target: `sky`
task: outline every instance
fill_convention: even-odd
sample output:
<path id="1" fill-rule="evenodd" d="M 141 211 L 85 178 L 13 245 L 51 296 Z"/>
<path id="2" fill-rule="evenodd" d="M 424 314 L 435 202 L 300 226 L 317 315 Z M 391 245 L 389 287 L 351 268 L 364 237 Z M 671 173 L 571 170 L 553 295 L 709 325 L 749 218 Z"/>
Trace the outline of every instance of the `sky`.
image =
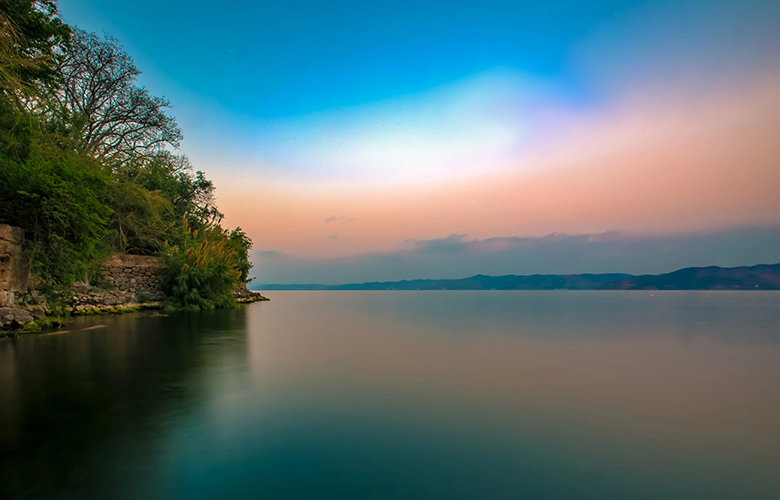
<path id="1" fill-rule="evenodd" d="M 253 240 L 254 283 L 335 283 L 510 274 L 607 272 L 662 273 L 689 266 L 733 266 L 780 262 L 780 1 L 425 1 L 307 1 L 255 2 L 59 0 L 60 13 L 67 23 L 117 38 L 143 73 L 138 81 L 154 94 L 167 97 L 185 137 L 180 149 L 217 184 L 217 202 L 228 226 L 243 228 Z"/>

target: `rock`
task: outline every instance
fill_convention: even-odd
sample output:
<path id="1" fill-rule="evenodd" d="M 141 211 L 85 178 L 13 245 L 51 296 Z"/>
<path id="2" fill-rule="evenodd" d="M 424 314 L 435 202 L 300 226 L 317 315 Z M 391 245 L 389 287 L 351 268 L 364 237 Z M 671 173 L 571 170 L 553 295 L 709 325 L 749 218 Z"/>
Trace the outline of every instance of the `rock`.
<path id="1" fill-rule="evenodd" d="M 44 318 L 46 315 L 46 311 L 43 306 L 29 306 L 28 309 L 33 317 L 36 319 Z"/>
<path id="2" fill-rule="evenodd" d="M 34 321 L 34 318 L 30 312 L 26 310 L 22 309 L 14 309 L 14 321 L 20 325 L 20 326 L 30 322 Z"/>
<path id="3" fill-rule="evenodd" d="M 254 292 L 247 289 L 246 284 L 242 284 L 237 287 L 232 293 L 234 298 L 238 300 L 243 301 L 263 300 L 262 295 L 258 292 Z"/>
<path id="4" fill-rule="evenodd" d="M 5 307 L 7 308 L 0 308 L 0 319 L 1 317 L 3 326 L 7 326 L 16 327 L 21 326 L 34 320 L 33 316 L 28 311 L 24 309 L 11 308 Z"/>

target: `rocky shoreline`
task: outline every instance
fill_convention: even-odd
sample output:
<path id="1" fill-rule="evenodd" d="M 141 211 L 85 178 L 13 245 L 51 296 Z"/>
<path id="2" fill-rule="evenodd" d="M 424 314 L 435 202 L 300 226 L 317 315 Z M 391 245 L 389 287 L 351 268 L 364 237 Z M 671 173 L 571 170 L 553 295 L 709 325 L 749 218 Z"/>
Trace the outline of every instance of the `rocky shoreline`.
<path id="1" fill-rule="evenodd" d="M 150 309 L 161 309 L 165 306 L 163 300 L 139 301 L 139 293 L 120 290 L 103 292 L 85 292 L 74 294 L 71 305 L 67 310 L 74 315 L 109 313 Z M 257 292 L 249 291 L 245 285 L 233 291 L 233 295 L 237 303 L 249 303 L 270 300 Z M 158 300 L 165 296 L 155 295 Z"/>
<path id="2" fill-rule="evenodd" d="M 91 315 L 126 314 L 146 310 L 164 309 L 164 302 L 160 301 L 138 302 L 134 293 L 130 292 L 114 291 L 116 292 L 104 292 L 82 293 L 74 295 L 72 305 L 66 309 L 67 313 L 74 316 Z M 0 307 L 0 337 L 15 337 L 20 334 L 40 331 L 41 328 L 52 326 L 61 326 L 63 321 L 59 318 L 47 317 L 45 306 L 25 306 L 25 308 L 17 307 Z M 259 293 L 244 289 L 234 290 L 234 296 L 238 304 L 245 304 L 271 300 Z"/>
<path id="3" fill-rule="evenodd" d="M 88 287 L 82 284 L 75 287 L 77 291 L 73 295 L 69 305 L 65 308 L 66 314 L 76 316 L 82 315 L 123 314 L 152 309 L 164 309 L 164 294 L 158 291 L 152 295 L 156 300 L 148 300 L 149 294 L 145 289 L 138 292 L 119 289 L 107 291 L 89 291 Z M 62 321 L 58 318 L 47 317 L 48 310 L 43 297 L 34 292 L 17 296 L 12 306 L 0 308 L 0 337 L 14 337 L 23 333 L 38 331 L 44 327 L 61 325 Z M 249 291 L 244 284 L 232 291 L 237 303 L 242 304 L 270 300 L 257 292 Z"/>
<path id="4" fill-rule="evenodd" d="M 163 309 L 166 296 L 162 282 L 162 266 L 159 257 L 117 253 L 108 258 L 98 276 L 98 286 L 91 286 L 87 283 L 77 283 L 73 286 L 71 300 L 63 307 L 66 315 L 117 314 L 149 309 Z M 17 227 L 0 224 L 0 337 L 15 336 L 21 333 L 38 331 L 43 327 L 61 325 L 60 319 L 47 316 L 50 312 L 44 296 L 37 292 L 30 276 L 30 259 L 23 247 L 23 231 Z M 268 300 L 259 293 L 250 291 L 243 283 L 232 292 L 237 303 L 247 303 Z"/>

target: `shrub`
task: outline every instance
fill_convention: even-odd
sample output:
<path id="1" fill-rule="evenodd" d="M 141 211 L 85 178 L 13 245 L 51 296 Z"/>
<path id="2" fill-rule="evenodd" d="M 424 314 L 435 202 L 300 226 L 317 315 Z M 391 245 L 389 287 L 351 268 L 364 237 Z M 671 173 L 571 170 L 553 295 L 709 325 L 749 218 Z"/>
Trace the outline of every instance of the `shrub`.
<path id="1" fill-rule="evenodd" d="M 204 231 L 200 235 L 198 230 L 191 230 L 185 218 L 182 228 L 181 245 L 166 246 L 163 252 L 163 260 L 164 270 L 162 278 L 163 286 L 168 297 L 168 304 L 178 308 L 193 310 L 212 309 L 219 307 L 233 307 L 236 303 L 231 291 L 241 282 L 242 271 L 237 266 L 235 249 L 231 245 L 229 240 L 219 227 Z"/>
<path id="2" fill-rule="evenodd" d="M 67 288 L 76 280 L 84 278 L 96 260 L 102 260 L 107 232 L 105 225 L 112 210 L 98 198 L 106 189 L 109 180 L 94 160 L 68 152 L 58 152 L 55 148 L 36 147 L 26 160 L 20 161 L 0 154 L 0 222 L 21 227 L 25 230 L 25 242 L 32 255 L 32 270 L 41 290 Z"/>

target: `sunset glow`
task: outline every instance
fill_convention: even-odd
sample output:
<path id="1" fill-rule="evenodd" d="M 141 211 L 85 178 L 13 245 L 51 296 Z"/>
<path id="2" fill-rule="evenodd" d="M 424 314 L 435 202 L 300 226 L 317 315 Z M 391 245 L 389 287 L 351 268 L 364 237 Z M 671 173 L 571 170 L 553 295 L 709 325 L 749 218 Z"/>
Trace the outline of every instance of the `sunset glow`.
<path id="1" fill-rule="evenodd" d="M 545 32 L 555 39 L 539 53 L 524 34 L 536 22 L 549 23 L 541 10 L 491 6 L 471 20 L 467 16 L 439 25 L 428 6 L 368 13 L 377 32 L 396 36 L 394 53 L 366 25 L 342 25 L 344 34 L 333 34 L 326 19 L 347 15 L 336 11 L 296 26 L 291 33 L 262 33 L 255 51 L 247 51 L 246 39 L 225 40 L 224 85 L 230 85 L 237 58 L 251 66 L 241 78 L 255 77 L 257 88 L 234 86 L 230 95 L 212 75 L 182 91 L 183 66 L 162 67 L 145 47 L 151 39 L 133 35 L 134 26 L 118 7 L 99 19 L 86 17 L 78 2 L 63 3 L 62 14 L 92 29 L 110 28 L 127 34 L 140 58 L 149 60 L 148 86 L 172 99 L 186 138 L 181 150 L 218 185 L 218 201 L 229 225 L 243 227 L 255 242 L 255 274 L 261 282 L 301 282 L 305 267 L 309 282 L 406 278 L 403 268 L 390 265 L 384 271 L 339 277 L 324 271 L 356 259 L 407 255 L 412 242 L 438 241 L 449 237 L 471 242 L 501 238 L 540 238 L 552 234 L 579 236 L 611 234 L 615 240 L 656 242 L 681 235 L 713 238 L 712 247 L 700 247 L 698 256 L 671 254 L 654 262 L 626 262 L 624 272 L 668 271 L 698 257 L 698 264 L 756 264 L 752 259 L 780 260 L 777 247 L 748 245 L 752 252 L 719 250 L 719 238 L 741 230 L 759 231 L 762 241 L 780 242 L 780 64 L 776 4 L 758 1 L 738 6 L 725 2 L 628 3 L 595 6 Z M 284 88 L 271 83 L 263 71 L 289 71 L 283 57 L 305 58 L 321 35 L 332 52 L 320 66 L 298 68 Z M 430 268 L 432 276 L 456 272 L 459 256 L 441 254 L 447 266 Z M 246 6 L 247 15 L 294 17 L 293 7 L 269 11 Z M 462 41 L 434 55 L 438 37 Z M 522 272 L 541 272 L 545 266 L 527 259 Z M 590 272 L 598 265 L 584 261 L 573 272 Z M 338 87 L 331 80 L 348 57 L 356 57 L 340 71 Z M 486 261 L 494 250 L 481 246 Z M 520 272 L 508 264 L 500 273 Z"/>

